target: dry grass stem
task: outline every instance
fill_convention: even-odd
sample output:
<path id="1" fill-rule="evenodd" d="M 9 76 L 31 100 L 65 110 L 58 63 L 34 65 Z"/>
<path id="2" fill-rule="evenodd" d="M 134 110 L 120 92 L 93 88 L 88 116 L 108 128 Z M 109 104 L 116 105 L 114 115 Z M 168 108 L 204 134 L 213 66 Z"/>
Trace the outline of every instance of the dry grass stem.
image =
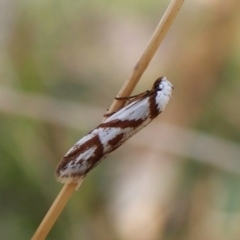
<path id="1" fill-rule="evenodd" d="M 37 230 L 32 238 L 34 240 L 45 239 L 47 235 L 51 229 L 55 222 L 58 217 L 62 211 L 64 207 L 70 198 L 73 192 L 76 188 L 76 184 L 65 184 L 55 200 L 39 226 Z"/>
<path id="2" fill-rule="evenodd" d="M 136 65 L 132 73 L 127 80 L 119 92 L 118 97 L 125 96 L 129 96 L 132 92 L 140 78 L 146 69 L 148 65 L 153 57 L 166 34 L 184 1 L 185 0 L 172 0 L 163 17 L 160 21 L 147 46 L 144 52 Z M 76 188 L 78 184 L 65 184 L 63 188 L 59 194 L 40 225 L 31 240 L 40 240 L 45 239 L 48 233 L 57 219 L 64 207 L 67 202 Z M 109 112 L 113 112 L 118 110 L 125 104 L 124 101 L 114 101 L 110 107 Z"/>

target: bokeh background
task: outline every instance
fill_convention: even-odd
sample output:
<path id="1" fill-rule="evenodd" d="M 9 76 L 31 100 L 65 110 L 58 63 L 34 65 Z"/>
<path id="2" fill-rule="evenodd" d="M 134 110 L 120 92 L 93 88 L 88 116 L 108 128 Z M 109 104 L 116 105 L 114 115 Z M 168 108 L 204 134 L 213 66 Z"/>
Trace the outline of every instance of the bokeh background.
<path id="1" fill-rule="evenodd" d="M 74 194 L 54 226 L 47 239 L 98 240 L 176 240 L 183 239 L 236 240 L 240 239 L 240 66 L 240 0 L 186 0 L 167 36 L 134 92 L 138 93 L 150 88 L 155 79 L 164 74 L 175 87 L 172 98 L 166 110 L 157 119 L 110 156 L 89 174 L 78 191 Z M 136 63 L 170 1 L 142 1 L 52 0 L 0 0 L 0 206 L 0 239 L 30 239 L 60 190 L 63 186 L 55 181 L 54 173 L 57 163 L 73 144 L 99 123 Z"/>

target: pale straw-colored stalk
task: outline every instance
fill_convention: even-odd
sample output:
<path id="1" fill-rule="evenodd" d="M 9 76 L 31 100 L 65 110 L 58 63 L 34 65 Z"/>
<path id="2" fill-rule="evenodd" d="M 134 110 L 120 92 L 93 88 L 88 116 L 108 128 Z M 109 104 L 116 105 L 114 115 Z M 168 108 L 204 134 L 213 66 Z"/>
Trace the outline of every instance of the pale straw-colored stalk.
<path id="1" fill-rule="evenodd" d="M 128 78 L 119 92 L 117 97 L 125 97 L 130 95 L 134 89 L 140 78 L 146 69 L 157 50 L 174 20 L 184 1 L 185 0 L 172 0 L 169 5 L 152 36 L 145 50 Z M 73 183 L 69 184 L 65 184 L 42 221 L 32 238 L 32 240 L 41 240 L 45 239 L 61 212 L 73 193 L 75 189 L 81 185 L 82 181 L 78 185 Z M 110 108 L 109 107 L 109 112 L 114 112 L 118 110 L 125 105 L 125 101 L 120 101 L 114 100 Z"/>

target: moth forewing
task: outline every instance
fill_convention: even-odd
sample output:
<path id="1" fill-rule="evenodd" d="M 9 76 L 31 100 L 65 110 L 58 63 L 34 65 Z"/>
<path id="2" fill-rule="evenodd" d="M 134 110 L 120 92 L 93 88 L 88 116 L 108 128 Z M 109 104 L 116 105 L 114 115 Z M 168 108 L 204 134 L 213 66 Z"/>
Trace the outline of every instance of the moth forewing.
<path id="1" fill-rule="evenodd" d="M 145 98 L 140 100 L 130 102 L 130 103 L 105 120 L 103 123 L 104 124 L 114 121 L 119 121 L 119 127 L 122 123 L 124 121 L 135 121 L 139 119 L 139 118 L 144 119 L 148 117 L 149 115 L 149 103 L 148 98 Z M 121 124 L 120 121 L 121 121 L 122 121 Z"/>
<path id="2" fill-rule="evenodd" d="M 172 90 L 172 85 L 164 76 L 155 81 L 151 90 L 138 95 L 129 102 L 129 104 L 110 116 L 97 127 L 77 142 L 66 154 L 62 159 L 59 164 L 56 171 L 56 176 L 59 181 L 63 183 L 79 182 L 85 177 L 87 173 L 97 165 L 113 151 L 122 145 L 127 140 L 148 124 L 163 111 L 169 100 Z"/>

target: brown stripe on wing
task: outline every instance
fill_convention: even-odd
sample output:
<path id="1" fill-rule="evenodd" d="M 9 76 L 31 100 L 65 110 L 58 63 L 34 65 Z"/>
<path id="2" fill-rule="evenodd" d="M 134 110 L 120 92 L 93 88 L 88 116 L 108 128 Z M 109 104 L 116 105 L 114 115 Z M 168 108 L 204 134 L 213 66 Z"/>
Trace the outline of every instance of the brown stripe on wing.
<path id="1" fill-rule="evenodd" d="M 98 135 L 94 135 L 94 136 L 83 144 L 79 146 L 78 146 L 74 149 L 68 154 L 63 157 L 58 166 L 56 172 L 59 177 L 60 175 L 60 171 L 62 170 L 66 170 L 68 162 L 72 162 L 73 165 L 76 164 L 76 163 L 78 156 L 87 150 L 93 147 L 95 147 L 96 148 L 94 152 L 90 158 L 78 160 L 78 168 L 79 170 L 84 170 L 84 174 L 80 174 L 83 175 L 85 175 L 86 170 L 82 169 L 81 169 L 81 165 L 83 165 L 83 162 L 86 161 L 89 163 L 89 169 L 96 165 L 96 164 L 102 156 L 104 152 L 103 151 L 103 147 Z M 77 173 L 75 174 L 71 174 L 71 176 L 78 175 Z"/>
<path id="2" fill-rule="evenodd" d="M 115 119 L 111 121 L 104 123 L 103 121 L 103 123 L 99 125 L 99 127 L 104 128 L 114 128 L 112 127 L 124 129 L 125 128 L 134 128 L 132 129 L 136 128 L 142 124 L 147 118 L 143 118 L 145 119 L 129 120 L 121 120 Z"/>
<path id="3" fill-rule="evenodd" d="M 93 156 L 91 157 L 86 161 L 88 161 L 90 166 L 89 169 L 89 170 L 97 164 L 97 163 L 102 157 L 104 153 L 104 149 L 102 144 L 98 135 L 96 135 L 91 139 L 89 140 L 89 144 L 93 145 L 97 147 L 94 152 L 95 153 L 91 155 Z"/>
<path id="4" fill-rule="evenodd" d="M 151 91 L 152 94 L 149 97 L 150 114 L 151 119 L 153 119 L 157 117 L 161 112 L 159 108 L 158 110 L 158 104 L 156 103 L 156 99 L 157 93 L 159 90 L 158 88 L 161 81 L 162 81 L 163 77 L 158 78 L 154 83 Z"/>
<path id="5" fill-rule="evenodd" d="M 155 91 L 154 94 L 151 95 L 148 100 L 149 101 L 150 111 L 150 118 L 153 119 L 157 117 L 160 113 L 159 108 L 158 110 L 158 106 L 156 102 L 157 91 Z"/>
<path id="6" fill-rule="evenodd" d="M 111 145 L 111 147 L 109 151 L 107 152 L 109 153 L 115 150 L 122 145 L 122 143 L 125 138 L 125 135 L 127 134 L 121 133 L 117 135 L 107 143 L 110 145 Z"/>

